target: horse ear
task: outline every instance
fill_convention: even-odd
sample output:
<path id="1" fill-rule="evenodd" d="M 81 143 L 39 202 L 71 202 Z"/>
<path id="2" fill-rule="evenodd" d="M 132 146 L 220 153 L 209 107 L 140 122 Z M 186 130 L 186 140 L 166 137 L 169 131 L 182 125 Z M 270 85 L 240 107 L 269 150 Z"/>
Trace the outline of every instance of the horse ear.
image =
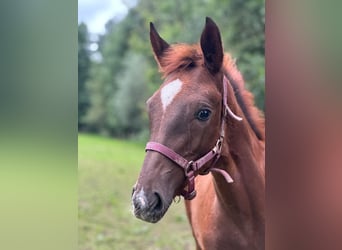
<path id="1" fill-rule="evenodd" d="M 214 74 L 218 73 L 221 68 L 224 54 L 223 55 L 223 50 L 220 32 L 219 29 L 215 23 L 211 18 L 207 17 L 206 18 L 206 23 L 204 29 L 202 33 L 200 42 L 202 51 L 204 56 L 205 65 L 212 74 Z"/>
<path id="2" fill-rule="evenodd" d="M 160 64 L 161 58 L 163 54 L 164 51 L 170 46 L 166 41 L 162 39 L 156 30 L 153 23 L 151 21 L 150 24 L 150 39 L 154 54 L 157 61 L 160 66 Z"/>

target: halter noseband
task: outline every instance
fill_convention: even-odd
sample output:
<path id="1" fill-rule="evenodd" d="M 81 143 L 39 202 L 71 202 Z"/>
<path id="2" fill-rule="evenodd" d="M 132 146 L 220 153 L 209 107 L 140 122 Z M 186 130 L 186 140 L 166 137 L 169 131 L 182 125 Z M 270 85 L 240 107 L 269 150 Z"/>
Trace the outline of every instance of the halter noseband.
<path id="1" fill-rule="evenodd" d="M 224 75 L 223 84 L 223 96 L 222 100 L 224 109 L 223 114 L 221 121 L 221 128 L 220 135 L 213 149 L 199 159 L 195 161 L 189 161 L 184 158 L 180 155 L 171 149 L 164 145 L 157 142 L 148 142 L 145 149 L 147 151 L 153 151 L 158 152 L 171 160 L 175 163 L 180 167 L 183 168 L 186 179 L 185 186 L 180 194 L 187 200 L 193 199 L 196 195 L 195 184 L 194 180 L 198 174 L 202 175 L 206 175 L 210 172 L 217 172 L 223 175 L 223 176 L 229 184 L 233 182 L 233 180 L 229 174 L 225 170 L 215 167 L 215 165 L 221 155 L 221 151 L 223 142 L 225 135 L 225 117 L 228 115 L 237 120 L 241 122 L 242 118 L 234 114 L 230 109 L 227 103 L 227 84 L 229 83 L 228 79 Z M 210 167 L 206 169 L 203 169 L 203 166 L 211 160 L 214 160 Z"/>

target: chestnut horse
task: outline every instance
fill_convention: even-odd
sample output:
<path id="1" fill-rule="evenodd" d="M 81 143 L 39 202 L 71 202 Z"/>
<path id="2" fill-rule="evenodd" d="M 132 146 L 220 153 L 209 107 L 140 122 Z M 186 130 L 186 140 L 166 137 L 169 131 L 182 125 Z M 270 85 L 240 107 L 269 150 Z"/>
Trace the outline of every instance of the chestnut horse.
<path id="1" fill-rule="evenodd" d="M 146 147 L 146 155 L 140 175 L 133 189 L 132 200 L 133 211 L 136 217 L 145 221 L 155 223 L 161 219 L 176 196 L 180 195 L 184 196 L 187 214 L 198 249 L 265 249 L 265 225 L 264 202 L 265 187 L 264 154 L 264 120 L 260 111 L 255 107 L 252 94 L 245 89 L 243 79 L 232 58 L 223 52 L 220 32 L 216 24 L 208 17 L 198 45 L 178 44 L 170 45 L 159 36 L 152 23 L 150 25 L 150 38 L 155 58 L 165 81 L 147 102 L 150 124 L 150 140 Z"/>

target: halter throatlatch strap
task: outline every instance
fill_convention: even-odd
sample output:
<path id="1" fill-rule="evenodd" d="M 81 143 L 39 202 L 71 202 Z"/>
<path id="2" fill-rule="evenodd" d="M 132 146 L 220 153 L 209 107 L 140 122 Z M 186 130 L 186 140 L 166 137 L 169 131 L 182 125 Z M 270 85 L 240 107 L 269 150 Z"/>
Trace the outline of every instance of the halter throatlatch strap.
<path id="1" fill-rule="evenodd" d="M 227 85 L 229 82 L 225 75 L 223 81 L 223 93 L 224 91 L 223 98 L 223 103 L 225 110 L 225 114 L 224 114 L 226 117 L 228 113 L 232 118 L 233 118 L 238 121 L 242 121 L 242 118 L 233 113 L 231 109 L 229 108 L 227 100 Z"/>
<path id="2" fill-rule="evenodd" d="M 227 103 L 227 88 L 228 80 L 224 75 L 223 84 L 223 100 L 222 98 L 223 105 L 223 116 L 221 120 L 221 127 L 219 139 L 217 141 L 215 146 L 208 153 L 197 160 L 193 161 L 189 161 L 184 158 L 180 155 L 168 147 L 164 145 L 157 142 L 148 142 L 145 149 L 147 151 L 154 151 L 159 153 L 163 155 L 171 160 L 183 169 L 186 178 L 186 182 L 183 190 L 181 194 L 185 199 L 189 200 L 193 199 L 196 195 L 195 184 L 195 177 L 200 174 L 200 175 L 204 175 L 210 172 L 216 172 L 221 174 L 229 184 L 233 182 L 233 180 L 229 174 L 225 170 L 215 167 L 216 164 L 221 155 L 221 151 L 224 138 L 225 134 L 225 119 L 228 114 L 233 118 L 238 121 L 242 121 L 242 118 L 234 114 L 229 107 Z M 204 166 L 213 159 L 213 161 L 210 167 L 204 170 Z"/>

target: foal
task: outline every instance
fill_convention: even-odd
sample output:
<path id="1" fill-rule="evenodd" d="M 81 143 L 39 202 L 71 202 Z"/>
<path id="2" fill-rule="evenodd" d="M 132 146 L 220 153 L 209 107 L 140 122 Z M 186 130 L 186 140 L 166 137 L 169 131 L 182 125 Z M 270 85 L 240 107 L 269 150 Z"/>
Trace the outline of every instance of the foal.
<path id="1" fill-rule="evenodd" d="M 176 44 L 170 45 L 159 36 L 152 23 L 150 25 L 150 38 L 155 58 L 165 81 L 147 102 L 147 106 L 150 120 L 150 141 L 145 148 L 147 152 L 140 175 L 133 189 L 132 202 L 135 216 L 145 221 L 155 223 L 163 217 L 175 196 L 180 195 L 184 196 L 187 213 L 198 249 L 264 249 L 265 220 L 264 209 L 265 178 L 264 165 L 264 119 L 253 103 L 253 96 L 245 89 L 243 79 L 230 56 L 223 53 L 220 31 L 215 23 L 208 17 L 198 45 Z"/>

